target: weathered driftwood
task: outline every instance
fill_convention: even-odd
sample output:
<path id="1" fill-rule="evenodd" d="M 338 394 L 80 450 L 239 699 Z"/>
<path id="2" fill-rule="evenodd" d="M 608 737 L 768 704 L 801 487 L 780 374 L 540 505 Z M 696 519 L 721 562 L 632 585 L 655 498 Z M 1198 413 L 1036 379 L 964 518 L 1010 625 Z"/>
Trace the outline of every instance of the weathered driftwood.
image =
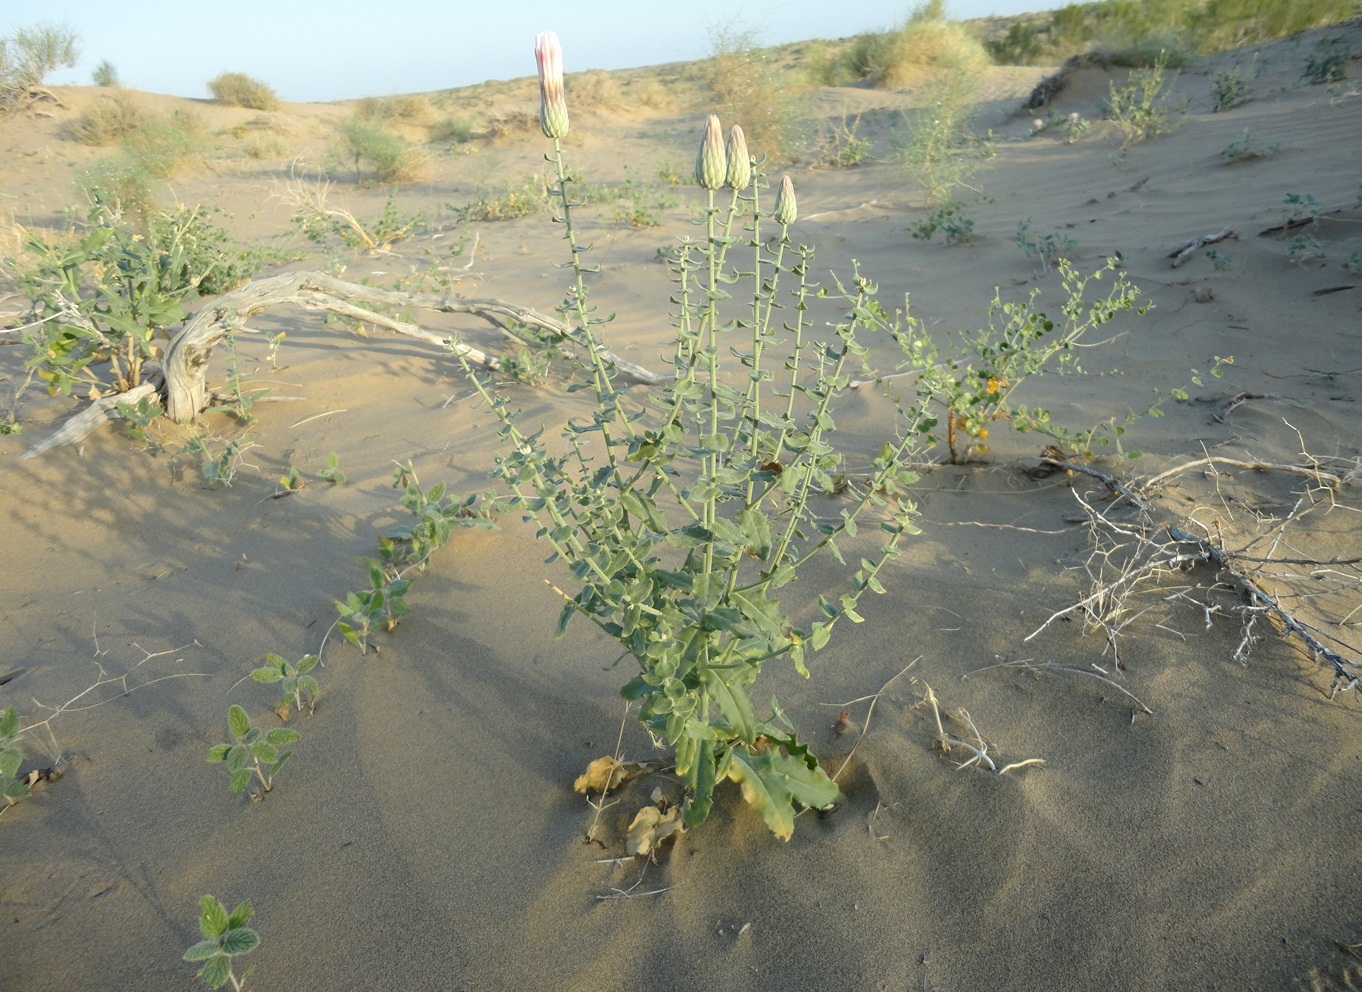
<path id="1" fill-rule="evenodd" d="M 1236 233 L 1227 227 L 1216 233 L 1198 236 L 1190 239 L 1180 244 L 1168 253 L 1167 257 L 1172 259 L 1171 268 L 1177 268 L 1190 259 L 1198 249 L 1206 245 L 1216 243 L 1229 238 L 1237 238 Z"/>
<path id="2" fill-rule="evenodd" d="M 475 315 L 499 327 L 512 319 L 552 334 L 570 343 L 576 341 L 565 324 L 536 310 L 497 299 L 468 299 L 397 291 L 351 283 L 323 273 L 293 272 L 257 280 L 217 298 L 195 314 L 171 340 L 159 370 L 148 365 L 143 384 L 130 391 L 105 397 L 67 421 L 57 432 L 29 448 L 22 457 L 31 458 L 56 446 L 78 442 L 107 420 L 116 418 L 119 403 L 136 403 L 147 397 L 158 397 L 170 419 L 181 423 L 193 419 L 209 402 L 206 371 L 215 345 L 229 332 L 254 315 L 278 304 L 294 304 L 310 310 L 323 310 L 374 324 L 452 351 L 487 369 L 500 370 L 499 359 L 456 339 L 357 305 L 363 303 L 389 307 Z M 605 356 L 625 379 L 650 385 L 662 380 L 658 374 L 607 352 Z"/>

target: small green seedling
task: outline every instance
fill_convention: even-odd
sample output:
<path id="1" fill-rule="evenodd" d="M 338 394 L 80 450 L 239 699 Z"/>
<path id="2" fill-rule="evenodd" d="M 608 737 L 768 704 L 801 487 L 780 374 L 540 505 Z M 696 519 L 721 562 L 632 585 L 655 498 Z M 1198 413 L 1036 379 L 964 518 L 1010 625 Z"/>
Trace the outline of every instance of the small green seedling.
<path id="1" fill-rule="evenodd" d="M 272 494 L 270 498 L 278 498 L 295 493 L 306 487 L 306 481 L 294 466 L 289 466 L 287 472 L 280 476 L 278 482 L 279 488 Z"/>
<path id="2" fill-rule="evenodd" d="M 1051 266 L 1057 266 L 1060 261 L 1069 257 L 1077 247 L 1077 241 L 1059 231 L 1033 239 L 1029 233 L 1031 218 L 1018 222 L 1016 242 L 1027 257 L 1038 257 L 1042 260 L 1043 272 L 1048 273 Z"/>
<path id="3" fill-rule="evenodd" d="M 0 795 L 5 799 L 5 809 L 29 792 L 29 785 L 17 778 L 22 756 L 16 745 L 21 738 L 18 715 L 11 706 L 0 717 Z"/>
<path id="4" fill-rule="evenodd" d="M 241 992 L 253 966 L 248 966 L 239 978 L 233 971 L 232 958 L 248 954 L 259 945 L 259 934 L 246 926 L 255 911 L 249 901 L 242 902 L 229 915 L 224 905 L 213 896 L 207 895 L 200 899 L 201 912 L 199 926 L 204 938 L 186 951 L 182 960 L 193 962 L 205 962 L 196 976 L 211 989 L 219 989 L 230 982 L 235 992 Z"/>
<path id="5" fill-rule="evenodd" d="M 267 732 L 253 726 L 249 716 L 243 708 L 234 704 L 229 708 L 228 725 L 234 743 L 215 745 L 210 751 L 208 762 L 225 762 L 231 774 L 231 791 L 235 794 L 243 793 L 254 775 L 262 787 L 260 799 L 272 789 L 273 780 L 293 753 L 279 749 L 300 739 L 298 732 L 284 728 L 277 728 Z"/>
<path id="6" fill-rule="evenodd" d="M 319 687 L 315 677 L 309 674 L 318 663 L 319 657 L 308 654 L 295 664 L 289 662 L 281 656 L 271 653 L 266 655 L 266 664 L 252 671 L 251 676 L 254 681 L 264 684 L 282 683 L 282 694 L 276 707 L 276 712 L 283 720 L 288 720 L 293 706 L 300 714 L 304 709 L 304 693 L 307 697 L 307 712 L 312 713 L 319 693 Z"/>
<path id="7" fill-rule="evenodd" d="M 346 477 L 339 467 L 339 459 L 337 453 L 333 451 L 328 454 L 328 466 L 318 471 L 318 476 L 334 485 L 340 485 L 346 483 Z"/>
<path id="8" fill-rule="evenodd" d="M 367 652 L 369 632 L 381 622 L 390 633 L 410 609 L 405 597 L 412 580 L 400 577 L 396 570 L 366 556 L 365 561 L 369 568 L 370 588 L 349 593 L 344 602 L 337 601 L 335 605 L 342 619 L 337 626 L 346 640 L 363 652 Z"/>
<path id="9" fill-rule="evenodd" d="M 973 231 L 974 221 L 964 213 L 964 204 L 952 201 L 942 205 L 925 219 L 915 224 L 909 229 L 915 239 L 930 240 L 937 231 L 943 232 L 947 245 L 964 243 L 974 239 Z"/>

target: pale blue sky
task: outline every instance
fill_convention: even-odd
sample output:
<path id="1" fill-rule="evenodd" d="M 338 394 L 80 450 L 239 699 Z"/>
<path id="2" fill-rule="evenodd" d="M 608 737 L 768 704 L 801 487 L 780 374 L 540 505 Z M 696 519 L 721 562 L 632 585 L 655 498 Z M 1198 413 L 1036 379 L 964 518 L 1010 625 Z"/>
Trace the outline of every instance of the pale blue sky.
<path id="1" fill-rule="evenodd" d="M 217 0 L 0 0 L 0 34 L 37 23 L 66 23 L 82 38 L 81 64 L 49 77 L 50 84 L 89 84 L 92 68 L 105 58 L 113 64 L 125 86 L 189 97 L 207 97 L 205 82 L 224 71 L 241 71 L 269 83 L 285 100 L 318 101 L 431 90 L 533 74 L 532 42 L 538 30 L 556 29 L 565 47 L 565 69 L 620 68 L 696 59 L 707 53 L 712 29 L 738 16 L 766 44 L 849 35 L 891 27 L 906 18 L 913 0 L 592 0 L 371 0 Z M 954 18 L 1016 13 L 1062 5 L 1059 0 L 947 0 Z"/>

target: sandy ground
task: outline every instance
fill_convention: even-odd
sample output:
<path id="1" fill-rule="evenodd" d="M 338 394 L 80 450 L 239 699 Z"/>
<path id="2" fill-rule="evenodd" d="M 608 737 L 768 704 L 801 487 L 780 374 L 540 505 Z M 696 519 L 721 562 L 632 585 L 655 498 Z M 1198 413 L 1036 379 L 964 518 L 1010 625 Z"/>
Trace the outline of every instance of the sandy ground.
<path id="1" fill-rule="evenodd" d="M 234 701 L 270 726 L 272 691 L 242 680 L 267 652 L 314 653 L 377 540 L 402 514 L 390 485 L 394 460 L 461 492 L 484 486 L 496 439 L 453 363 L 414 342 L 380 333 L 357 339 L 303 311 L 274 310 L 253 322 L 262 335 L 287 331 L 277 373 L 251 343 L 259 378 L 298 401 L 257 406 L 256 444 L 230 489 L 205 490 L 171 430 L 161 451 L 109 430 L 24 463 L 17 456 L 79 406 L 31 389 L 17 401 L 24 433 L 1 439 L 0 700 L 32 721 L 91 685 L 100 666 L 145 687 L 121 698 L 108 686 L 51 723 L 66 774 L 0 816 L 0 956 L 5 990 L 190 989 L 199 896 L 257 906 L 254 989 L 934 989 L 1341 989 L 1362 986 L 1362 968 L 1335 944 L 1362 941 L 1362 853 L 1353 839 L 1362 801 L 1362 717 L 1356 691 L 1329 699 L 1330 669 L 1262 622 L 1248 661 L 1234 660 L 1243 629 L 1212 568 L 1171 575 L 1136 597 L 1115 668 L 1106 638 L 1075 619 L 1024 638 L 1086 593 L 1092 543 L 1074 494 L 1099 498 L 1083 480 L 1033 476 L 1044 440 L 995 425 L 985 461 L 926 470 L 917 490 L 923 526 L 856 627 L 840 628 L 807 683 L 777 664 L 764 678 L 827 765 L 840 767 L 865 722 L 868 698 L 916 657 L 916 666 L 887 689 L 841 781 L 847 799 L 831 814 L 802 816 L 792 842 L 775 841 L 732 789 L 721 791 L 712 819 L 654 864 L 620 859 L 622 826 L 662 777 L 638 780 L 604 816 L 606 847 L 583 842 L 593 814 L 570 785 L 589 760 L 614 749 L 622 711 L 611 645 L 582 626 L 553 641 L 560 572 L 521 525 L 458 533 L 413 586 L 411 614 L 374 656 L 328 640 L 320 702 L 276 790 L 259 805 L 227 793 L 225 772 L 203 761 Z M 1284 464 L 1309 453 L 1345 474 L 1361 453 L 1362 276 L 1341 266 L 1362 244 L 1362 96 L 1298 81 L 1313 35 L 1196 64 L 1178 78 L 1181 128 L 1112 162 L 1113 138 L 1103 125 L 1072 145 L 1008 116 L 1037 74 L 1000 74 L 982 111 L 997 152 L 977 177 L 976 242 L 950 247 L 909 238 L 922 196 L 893 164 L 797 171 L 803 239 L 826 271 L 849 272 L 853 258 L 942 338 L 980 325 L 993 294 L 1057 301 L 1057 280 L 1013 244 L 1018 220 L 1073 237 L 1080 271 L 1117 251 L 1154 310 L 1113 323 L 1110 342 L 1084 356 L 1084 374 L 1038 379 L 1024 396 L 1076 428 L 1149 404 L 1153 387 L 1191 392 L 1127 432 L 1144 458 L 1103 470 L 1150 475 L 1206 454 Z M 1242 544 L 1303 499 L 1310 510 L 1275 548 L 1277 557 L 1354 558 L 1362 551 L 1355 486 L 1330 494 L 1283 473 L 1179 474 L 1157 503 Z M 667 274 L 655 250 L 690 230 L 684 205 L 653 230 L 616 229 L 604 212 L 591 231 L 603 269 L 595 288 L 621 353 L 656 368 L 667 339 Z M 337 256 L 351 278 L 424 265 L 460 232 L 439 209 L 493 176 L 534 168 L 542 144 L 530 137 L 434 158 L 427 181 L 399 192 L 399 204 L 432 210 L 434 229 L 393 257 Z M 54 136 L 92 91 L 72 89 L 54 119 L 5 123 L 0 178 L 16 220 L 55 223 L 91 153 Z M 585 173 L 609 179 L 691 161 L 695 114 L 661 110 L 582 117 L 568 148 Z M 477 225 L 482 250 L 457 290 L 552 309 L 563 291 L 555 234 L 543 217 Z M 222 153 L 211 169 L 175 182 L 179 199 L 224 206 L 240 229 L 273 239 L 289 212 L 265 197 L 289 164 Z M 911 675 L 930 683 L 946 709 L 965 707 L 1000 760 L 1045 759 L 1005 778 L 955 766 L 932 747 L 936 728 Z M 1311 193 L 1329 216 L 1313 229 L 1325 258 L 1296 266 L 1271 228 L 1288 193 Z M 879 450 L 891 401 L 864 388 L 837 410 L 852 470 Z M 1359 657 L 1358 590 L 1291 602 Z M 317 156 L 333 106 L 279 110 L 290 150 Z M 825 113 L 866 110 L 870 128 L 913 97 L 850 88 L 821 96 Z M 1258 74 L 1246 105 L 1213 114 L 1209 73 L 1252 61 Z M 1079 73 L 1054 109 L 1097 120 L 1113 69 Z M 1234 228 L 1224 272 L 1201 254 L 1175 271 L 1164 256 L 1187 237 Z M 578 397 L 520 388 L 515 399 L 551 429 L 579 411 Z M 1247 128 L 1277 156 L 1226 167 L 1220 152 Z M 1107 673 L 1150 709 L 1095 678 L 994 665 L 1017 661 Z M 298 495 L 268 499 L 290 464 L 312 480 Z M 626 724 L 623 757 L 654 757 L 645 733 Z M 37 730 L 25 742 L 25 770 L 53 763 Z M 347 203 L 374 214 L 386 192 L 349 189 Z M 349 480 L 337 487 L 316 478 L 333 450 Z M 1218 356 L 1234 356 L 1223 379 L 1188 380 Z M 834 563 L 799 586 L 805 598 L 839 576 Z M 23 348 L 0 348 L 4 374 L 20 368 Z M 871 363 L 892 372 L 893 351 L 877 346 Z M 1362 51 L 1359 29 L 1333 31 Z M 832 730 L 845 709 L 854 733 Z"/>

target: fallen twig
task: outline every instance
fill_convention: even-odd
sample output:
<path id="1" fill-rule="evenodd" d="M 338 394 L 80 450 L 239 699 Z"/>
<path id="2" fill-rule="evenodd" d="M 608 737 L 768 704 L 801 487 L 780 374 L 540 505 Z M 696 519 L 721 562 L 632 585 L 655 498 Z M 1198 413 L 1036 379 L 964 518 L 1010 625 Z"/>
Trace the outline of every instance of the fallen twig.
<path id="1" fill-rule="evenodd" d="M 1237 238 L 1236 233 L 1227 227 L 1218 232 L 1192 238 L 1174 248 L 1166 257 L 1173 259 L 1170 267 L 1175 268 L 1179 267 L 1191 258 L 1198 249 L 1206 245 L 1216 243 L 1229 238 Z"/>

